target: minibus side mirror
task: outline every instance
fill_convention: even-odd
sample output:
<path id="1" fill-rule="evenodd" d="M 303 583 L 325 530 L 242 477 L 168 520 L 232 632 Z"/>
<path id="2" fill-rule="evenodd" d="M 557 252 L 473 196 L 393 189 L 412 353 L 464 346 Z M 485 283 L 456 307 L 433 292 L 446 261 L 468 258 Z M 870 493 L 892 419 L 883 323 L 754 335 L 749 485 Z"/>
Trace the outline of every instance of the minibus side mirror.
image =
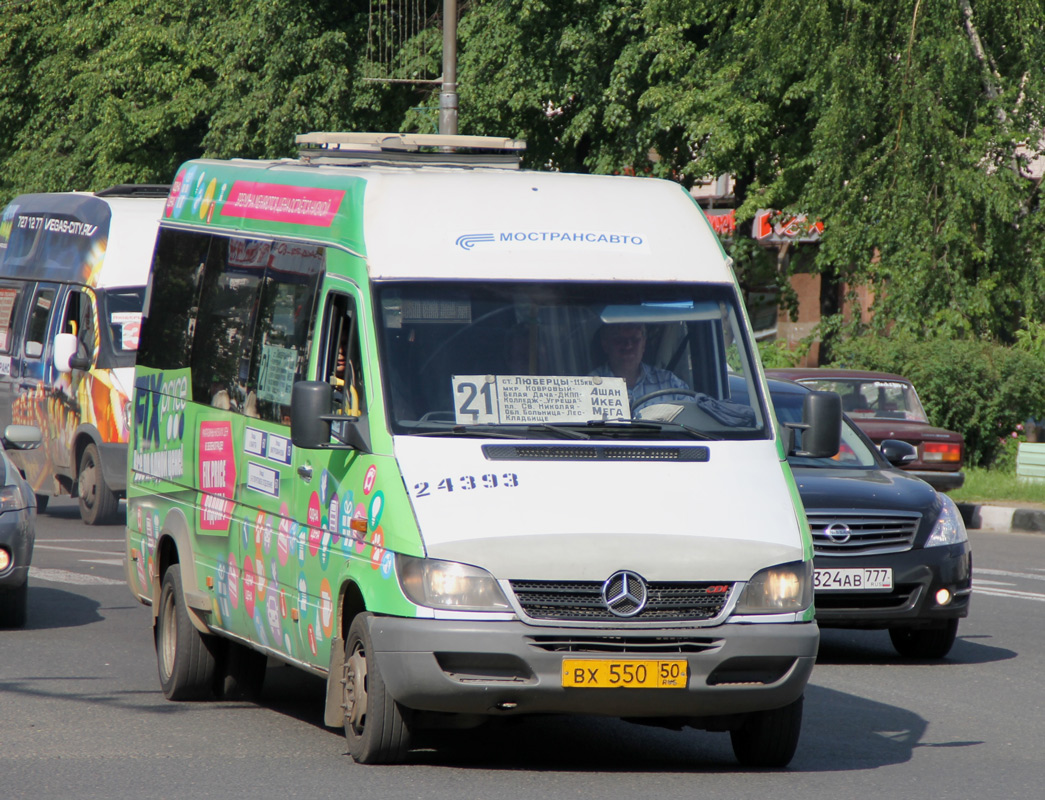
<path id="1" fill-rule="evenodd" d="M 53 359 L 56 370 L 60 373 L 69 373 L 72 369 L 87 370 L 91 367 L 90 359 L 77 355 L 79 347 L 79 342 L 76 336 L 70 333 L 58 333 L 55 338 L 53 349 Z"/>
<path id="2" fill-rule="evenodd" d="M 30 425 L 18 425 L 12 424 L 5 427 L 0 444 L 4 449 L 33 450 L 40 445 L 42 440 L 42 433 L 38 426 Z"/>
<path id="3" fill-rule="evenodd" d="M 829 458 L 837 454 L 840 447 L 842 417 L 841 398 L 836 392 L 814 391 L 805 395 L 803 399 L 803 423 L 789 426 L 802 431 L 801 448 L 792 451 L 794 435 L 789 442 L 789 454 L 806 457 L 819 458 Z"/>
<path id="4" fill-rule="evenodd" d="M 293 385 L 291 400 L 291 439 L 294 446 L 304 449 L 353 449 L 371 453 L 371 448 L 366 435 L 366 418 L 330 413 L 333 409 L 333 389 L 328 383 L 321 381 L 298 381 Z M 332 423 L 338 424 L 339 442 L 331 442 Z"/>

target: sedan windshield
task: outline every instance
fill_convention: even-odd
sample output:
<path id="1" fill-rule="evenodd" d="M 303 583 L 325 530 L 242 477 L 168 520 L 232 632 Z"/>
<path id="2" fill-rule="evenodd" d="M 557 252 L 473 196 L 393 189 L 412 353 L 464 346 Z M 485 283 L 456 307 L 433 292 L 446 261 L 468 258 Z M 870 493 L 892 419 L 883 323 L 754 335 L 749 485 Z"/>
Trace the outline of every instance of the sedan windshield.
<path id="1" fill-rule="evenodd" d="M 801 381 L 804 385 L 820 390 L 837 392 L 841 397 L 844 411 L 855 419 L 866 418 L 891 419 L 927 423 L 927 417 L 913 386 L 909 383 L 892 380 L 870 379 L 813 379 Z"/>
<path id="2" fill-rule="evenodd" d="M 749 346 L 732 286 L 699 284 L 527 283 L 458 282 L 390 283 L 378 287 L 379 328 L 392 430 L 399 434 L 570 439 L 611 438 L 693 440 L 768 437 L 765 415 L 751 365 Z M 740 381 L 745 391 L 733 397 L 730 382 Z"/>

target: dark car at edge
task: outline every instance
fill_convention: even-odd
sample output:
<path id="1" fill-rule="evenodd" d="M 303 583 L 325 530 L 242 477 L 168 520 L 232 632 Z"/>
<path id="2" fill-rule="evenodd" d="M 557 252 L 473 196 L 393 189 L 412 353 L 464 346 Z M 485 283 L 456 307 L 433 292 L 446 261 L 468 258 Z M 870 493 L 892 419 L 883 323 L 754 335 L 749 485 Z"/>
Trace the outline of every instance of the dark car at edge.
<path id="1" fill-rule="evenodd" d="M 843 421 L 841 450 L 835 458 L 811 458 L 796 454 L 788 457 L 806 511 L 814 545 L 814 592 L 817 622 L 823 627 L 887 629 L 894 647 L 902 656 L 932 659 L 945 657 L 955 641 L 959 620 L 968 614 L 971 591 L 972 556 L 965 527 L 954 501 L 922 480 L 896 467 L 914 456 L 914 446 L 898 440 L 884 440 L 879 448 L 846 417 Z M 770 393 L 779 420 L 800 435 L 803 396 L 810 391 L 798 384 L 769 380 Z"/>

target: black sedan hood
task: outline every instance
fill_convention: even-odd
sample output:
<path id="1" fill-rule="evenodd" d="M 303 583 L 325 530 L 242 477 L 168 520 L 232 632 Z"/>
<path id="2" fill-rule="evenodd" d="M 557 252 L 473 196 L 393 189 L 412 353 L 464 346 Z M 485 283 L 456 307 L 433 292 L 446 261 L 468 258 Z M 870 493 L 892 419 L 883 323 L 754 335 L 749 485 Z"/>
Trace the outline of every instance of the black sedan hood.
<path id="1" fill-rule="evenodd" d="M 913 511 L 928 515 L 936 510 L 938 502 L 936 490 L 923 481 L 895 469 L 868 469 L 793 467 L 793 471 L 804 506 L 810 509 L 872 509 Z"/>

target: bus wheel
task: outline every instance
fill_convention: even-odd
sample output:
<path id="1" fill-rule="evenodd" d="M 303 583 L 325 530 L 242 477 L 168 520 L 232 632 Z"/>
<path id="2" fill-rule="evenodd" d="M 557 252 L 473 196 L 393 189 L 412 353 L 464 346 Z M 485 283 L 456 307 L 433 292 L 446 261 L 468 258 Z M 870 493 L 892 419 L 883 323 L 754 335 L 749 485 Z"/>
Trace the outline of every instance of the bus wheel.
<path id="1" fill-rule="evenodd" d="M 159 677 L 164 694 L 168 700 L 198 700 L 210 698 L 213 692 L 216 663 L 214 652 L 218 649 L 215 637 L 202 635 L 192 624 L 185 606 L 179 564 L 173 564 L 166 570 L 161 588 L 155 634 Z"/>
<path id="2" fill-rule="evenodd" d="M 362 764 L 384 764 L 401 762 L 405 757 L 410 747 L 409 711 L 403 708 L 388 694 L 373 652 L 368 625 L 371 614 L 365 613 L 356 616 L 351 625 L 345 644 L 344 688 L 345 730 L 349 751 L 355 761 Z"/>
<path id="3" fill-rule="evenodd" d="M 80 461 L 78 476 L 79 507 L 82 520 L 89 525 L 107 524 L 114 517 L 118 506 L 118 500 L 106 484 L 102 470 L 101 463 L 96 444 L 91 443 L 85 449 Z"/>
<path id="4" fill-rule="evenodd" d="M 735 756 L 743 767 L 784 768 L 790 763 L 797 748 L 802 720 L 803 698 L 799 698 L 783 708 L 751 713 L 739 728 L 731 731 L 731 741 Z"/>

